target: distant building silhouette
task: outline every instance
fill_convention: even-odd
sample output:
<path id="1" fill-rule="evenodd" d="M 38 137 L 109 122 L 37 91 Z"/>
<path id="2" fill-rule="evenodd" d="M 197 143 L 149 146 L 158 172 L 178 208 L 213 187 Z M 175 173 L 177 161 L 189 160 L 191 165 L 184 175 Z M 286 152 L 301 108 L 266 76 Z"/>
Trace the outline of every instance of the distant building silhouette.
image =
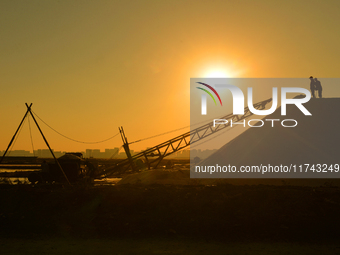
<path id="1" fill-rule="evenodd" d="M 123 149 L 120 152 L 118 147 L 111 149 L 107 149 L 103 152 L 98 149 L 86 149 L 85 152 L 81 152 L 85 158 L 102 158 L 106 159 L 113 158 L 126 158 L 126 154 Z M 205 150 L 197 149 L 199 150 L 194 149 L 190 150 L 184 150 L 178 151 L 168 156 L 167 158 L 183 158 L 181 159 L 188 158 L 192 155 L 199 157 L 203 159 L 208 157 L 217 150 L 211 150 L 207 149 Z M 22 150 L 13 150 L 8 153 L 7 156 L 16 156 L 23 157 L 36 156 L 39 158 L 52 158 L 52 155 L 49 149 L 38 149 L 33 152 Z M 65 155 L 66 151 L 55 151 L 52 149 L 53 152 L 57 158 L 61 157 L 61 156 Z M 140 152 L 138 151 L 130 150 L 132 156 Z M 0 151 L 0 156 L 2 156 L 5 151 Z"/>

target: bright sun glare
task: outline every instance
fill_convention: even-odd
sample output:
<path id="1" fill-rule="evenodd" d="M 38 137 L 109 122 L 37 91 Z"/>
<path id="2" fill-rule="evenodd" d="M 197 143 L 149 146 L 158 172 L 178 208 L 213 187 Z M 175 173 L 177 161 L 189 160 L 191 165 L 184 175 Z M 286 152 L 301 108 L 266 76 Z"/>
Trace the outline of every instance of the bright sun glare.
<path id="1" fill-rule="evenodd" d="M 215 70 L 210 70 L 205 73 L 204 76 L 206 78 L 229 78 L 230 76 L 230 75 L 227 71 L 220 69 L 221 70 L 213 69 Z"/>

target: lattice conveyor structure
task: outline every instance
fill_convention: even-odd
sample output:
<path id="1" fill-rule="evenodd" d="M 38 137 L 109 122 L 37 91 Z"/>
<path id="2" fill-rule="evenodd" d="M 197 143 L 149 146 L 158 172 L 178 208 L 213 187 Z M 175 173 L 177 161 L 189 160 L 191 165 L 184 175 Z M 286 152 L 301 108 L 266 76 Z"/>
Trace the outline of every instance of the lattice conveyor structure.
<path id="1" fill-rule="evenodd" d="M 121 127 L 120 130 L 124 144 L 124 148 L 127 153 L 128 158 L 121 161 L 116 165 L 99 171 L 97 176 L 98 178 L 118 173 L 123 173 L 129 170 L 133 172 L 139 170 L 138 161 L 143 159 L 149 169 L 152 167 L 156 168 L 164 158 L 195 143 L 224 129 L 230 127 L 231 120 L 227 124 L 213 126 L 213 122 L 212 121 L 199 127 L 153 147 L 132 156 L 129 153 L 129 144 Z M 225 119 L 232 120 L 232 122 L 239 122 L 249 117 L 254 114 L 246 106 L 244 115 L 235 115 L 231 114 L 221 117 L 221 119 Z M 260 110 L 265 109 L 266 105 L 273 100 L 271 99 L 267 99 L 254 105 L 254 108 Z"/>

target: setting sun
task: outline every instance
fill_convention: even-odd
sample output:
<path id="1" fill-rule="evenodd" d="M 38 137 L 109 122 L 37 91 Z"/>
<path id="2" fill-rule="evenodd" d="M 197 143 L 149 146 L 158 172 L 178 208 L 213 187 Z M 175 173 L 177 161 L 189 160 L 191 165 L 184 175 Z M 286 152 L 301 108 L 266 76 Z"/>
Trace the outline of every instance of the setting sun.
<path id="1" fill-rule="evenodd" d="M 229 66 L 222 65 L 217 67 L 216 66 L 210 67 L 204 70 L 203 70 L 202 74 L 203 73 L 202 77 L 207 78 L 231 78 L 240 77 L 241 74 L 245 72 L 241 70 L 236 66 L 229 67 Z"/>
<path id="2" fill-rule="evenodd" d="M 207 71 L 205 75 L 203 76 L 206 78 L 227 78 L 231 77 L 230 73 L 225 70 L 221 69 L 214 69 Z"/>

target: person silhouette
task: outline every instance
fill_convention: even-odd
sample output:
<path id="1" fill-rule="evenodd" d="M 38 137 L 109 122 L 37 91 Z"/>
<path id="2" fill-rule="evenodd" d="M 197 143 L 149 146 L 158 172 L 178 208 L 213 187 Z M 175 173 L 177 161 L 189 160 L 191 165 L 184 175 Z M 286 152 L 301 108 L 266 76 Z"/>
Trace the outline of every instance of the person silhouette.
<path id="1" fill-rule="evenodd" d="M 314 81 L 313 76 L 310 76 L 309 80 L 310 79 L 311 80 L 310 84 L 310 88 L 311 92 L 313 98 L 315 98 L 315 93 L 314 93 L 316 88 L 315 87 L 315 79 Z"/>
<path id="2" fill-rule="evenodd" d="M 315 89 L 319 92 L 318 93 L 319 98 L 322 98 L 322 89 L 321 82 L 316 78 L 314 78 L 315 85 Z"/>

